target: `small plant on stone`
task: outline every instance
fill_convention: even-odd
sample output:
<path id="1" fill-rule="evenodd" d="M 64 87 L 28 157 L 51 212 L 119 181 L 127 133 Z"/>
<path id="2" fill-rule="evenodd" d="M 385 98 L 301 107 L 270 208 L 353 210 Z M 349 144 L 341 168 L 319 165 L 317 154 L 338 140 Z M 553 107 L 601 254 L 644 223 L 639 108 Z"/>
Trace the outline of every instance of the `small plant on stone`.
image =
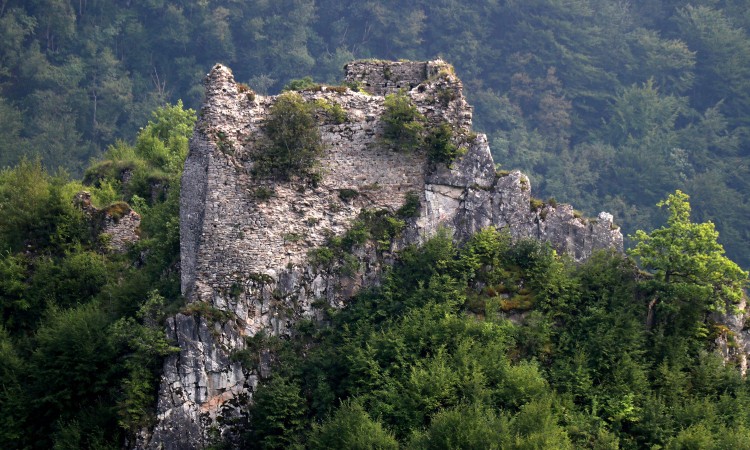
<path id="1" fill-rule="evenodd" d="M 298 242 L 304 237 L 300 234 L 295 232 L 288 232 L 290 233 L 285 233 L 283 236 L 284 241 L 293 243 Z"/>
<path id="2" fill-rule="evenodd" d="M 264 201 L 268 200 L 275 196 L 275 192 L 273 188 L 266 187 L 264 186 L 260 186 L 253 191 L 253 195 L 257 200 Z"/>
<path id="3" fill-rule="evenodd" d="M 339 198 L 343 201 L 348 202 L 358 197 L 359 196 L 359 192 L 358 191 L 354 189 L 345 188 L 339 190 Z"/>
<path id="4" fill-rule="evenodd" d="M 406 194 L 405 199 L 405 203 L 397 210 L 396 215 L 401 218 L 408 218 L 415 217 L 419 214 L 420 202 L 420 197 L 418 193 L 414 191 L 411 191 Z"/>
<path id="5" fill-rule="evenodd" d="M 532 197 L 530 200 L 530 205 L 531 211 L 535 212 L 541 210 L 545 205 L 544 201 L 541 200 L 537 198 Z"/>
<path id="6" fill-rule="evenodd" d="M 319 113 L 323 115 L 326 122 L 338 125 L 347 122 L 347 116 L 346 111 L 342 108 L 340 104 L 323 99 L 315 99 L 314 104 Z M 332 88 L 328 88 L 326 89 L 332 90 Z"/>
<path id="7" fill-rule="evenodd" d="M 244 94 L 246 95 L 247 99 L 252 103 L 255 99 L 256 95 L 255 93 L 247 84 L 243 83 L 237 83 L 237 89 L 239 93 Z"/>

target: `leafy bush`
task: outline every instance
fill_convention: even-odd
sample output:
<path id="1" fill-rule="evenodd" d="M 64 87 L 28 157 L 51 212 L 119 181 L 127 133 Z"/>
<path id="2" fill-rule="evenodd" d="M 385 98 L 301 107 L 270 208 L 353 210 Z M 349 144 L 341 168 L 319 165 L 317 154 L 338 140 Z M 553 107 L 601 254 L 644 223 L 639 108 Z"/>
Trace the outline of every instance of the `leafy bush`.
<path id="1" fill-rule="evenodd" d="M 463 153 L 462 149 L 453 143 L 453 131 L 451 127 L 448 123 L 443 123 L 431 128 L 425 140 L 429 160 L 434 163 L 439 163 L 450 164 L 459 156 Z"/>
<path id="2" fill-rule="evenodd" d="M 331 102 L 324 99 L 315 99 L 315 107 L 324 114 L 330 123 L 337 124 L 344 124 L 347 120 L 347 116 L 346 112 L 341 105 L 335 102 Z M 326 88 L 330 90 L 334 88 Z"/>
<path id="3" fill-rule="evenodd" d="M 399 446 L 393 435 L 383 428 L 381 424 L 371 418 L 363 407 L 358 402 L 346 401 L 334 412 L 330 418 L 321 425 L 315 426 L 309 445 L 311 449 L 342 449 L 365 450 L 397 450 Z"/>
<path id="4" fill-rule="evenodd" d="M 420 205 L 420 198 L 419 193 L 412 191 L 406 193 L 404 204 L 397 211 L 396 215 L 401 218 L 409 218 L 418 216 Z"/>
<path id="5" fill-rule="evenodd" d="M 418 110 L 407 94 L 400 92 L 399 93 L 386 95 L 385 100 L 385 109 L 382 119 L 385 124 L 384 139 L 388 144 L 395 147 L 401 151 L 412 151 L 421 147 L 423 143 L 424 117 Z"/>
<path id="6" fill-rule="evenodd" d="M 343 189 L 339 189 L 339 198 L 344 201 L 348 202 L 353 199 L 358 197 L 359 196 L 359 192 L 358 191 L 354 189 L 345 188 Z"/>
<path id="7" fill-rule="evenodd" d="M 313 106 L 309 104 L 298 94 L 294 92 L 286 92 L 278 97 L 275 103 L 270 109 L 268 118 L 262 127 L 267 136 L 268 141 L 260 147 L 256 159 L 254 171 L 258 176 L 270 176 L 287 181 L 296 176 L 307 178 L 313 177 L 316 164 L 323 151 L 321 139 L 315 118 Z"/>
<path id="8" fill-rule="evenodd" d="M 294 79 L 290 80 L 288 84 L 283 87 L 283 91 L 299 91 L 315 89 L 320 87 L 320 84 L 315 82 L 309 75 L 305 77 L 300 79 Z"/>

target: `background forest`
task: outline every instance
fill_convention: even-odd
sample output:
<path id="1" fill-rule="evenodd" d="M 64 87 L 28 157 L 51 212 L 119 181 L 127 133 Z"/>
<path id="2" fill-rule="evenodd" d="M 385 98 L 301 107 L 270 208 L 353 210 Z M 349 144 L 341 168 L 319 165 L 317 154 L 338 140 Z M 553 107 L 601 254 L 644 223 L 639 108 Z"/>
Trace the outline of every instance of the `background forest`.
<path id="1" fill-rule="evenodd" d="M 23 154 L 40 155 L 46 168 L 64 167 L 78 176 L 89 161 L 118 139 L 131 140 L 156 106 L 182 99 L 187 107 L 198 108 L 202 94 L 201 79 L 216 61 L 232 67 L 236 78 L 261 93 L 276 93 L 291 79 L 311 75 L 319 81 L 334 82 L 342 76 L 342 65 L 355 58 L 426 59 L 441 56 L 454 65 L 476 110 L 474 127 L 489 134 L 496 162 L 506 169 L 520 168 L 530 175 L 538 196 L 569 202 L 591 214 L 608 209 L 629 235 L 639 228 L 651 229 L 664 219 L 653 205 L 665 194 L 679 188 L 690 194 L 697 219 L 715 221 L 731 259 L 750 267 L 750 165 L 750 36 L 750 4 L 741 0 L 631 0 L 432 1 L 226 0 L 2 0 L 0 8 L 0 166 L 16 163 Z"/>
<path id="2" fill-rule="evenodd" d="M 738 344 L 716 312 L 739 299 L 748 275 L 723 257 L 712 225 L 691 223 L 714 220 L 731 259 L 749 267 L 750 77 L 750 4 L 740 1 L 553 0 L 525 1 L 332 1 L 0 0 L 0 167 L 0 219 L 0 447 L 12 449 L 122 449 L 153 421 L 162 360 L 176 350 L 163 334 L 165 318 L 179 311 L 213 321 L 228 320 L 220 311 L 185 304 L 179 293 L 179 184 L 205 74 L 217 60 L 231 66 L 237 78 L 262 93 L 277 93 L 291 80 L 310 75 L 319 81 L 336 82 L 346 61 L 364 57 L 425 59 L 440 56 L 454 64 L 475 109 L 475 127 L 488 133 L 496 161 L 505 169 L 521 168 L 532 176 L 537 197 L 555 196 L 591 213 L 609 209 L 634 237 L 632 253 L 646 273 L 625 255 L 601 253 L 579 266 L 537 242 L 512 242 L 500 231 L 487 229 L 459 248 L 441 233 L 421 248 L 405 248 L 379 288 L 360 293 L 344 310 L 326 310 L 322 323 L 299 321 L 289 340 L 260 334 L 231 356 L 250 370 L 269 357 L 272 370 L 255 392 L 255 402 L 231 425 L 237 433 L 232 443 L 209 435 L 206 444 L 215 448 L 701 448 L 750 448 L 750 386 L 731 360 L 725 362 L 715 350 L 717 338 L 733 350 Z M 114 253 L 72 198 L 81 189 L 90 190 L 94 206 L 104 209 L 127 202 L 142 216 L 140 240 L 125 253 Z M 359 223 L 347 249 L 378 237 L 374 231 Z M 133 175 L 127 182 L 118 176 L 124 168 Z"/>

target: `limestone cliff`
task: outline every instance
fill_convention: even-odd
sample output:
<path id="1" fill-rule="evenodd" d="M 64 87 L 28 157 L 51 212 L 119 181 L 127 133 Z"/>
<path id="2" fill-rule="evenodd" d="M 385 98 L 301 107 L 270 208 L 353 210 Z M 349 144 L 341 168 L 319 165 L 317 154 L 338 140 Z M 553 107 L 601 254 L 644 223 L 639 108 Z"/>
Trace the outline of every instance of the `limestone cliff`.
<path id="1" fill-rule="evenodd" d="M 377 284 L 381 267 L 394 259 L 399 248 L 424 241 L 444 226 L 460 241 L 486 226 L 506 227 L 515 238 L 534 238 L 549 242 L 554 248 L 582 261 L 598 248 L 622 249 L 622 236 L 611 215 L 602 212 L 597 219 L 583 219 L 568 205 L 551 205 L 532 201 L 529 179 L 520 172 L 497 173 L 485 136 L 471 133 L 472 110 L 463 97 L 462 85 L 449 65 L 439 60 L 426 62 L 357 61 L 346 66 L 346 79 L 363 90 L 321 87 L 302 92 L 303 99 L 338 104 L 347 116 L 342 124 L 320 118 L 318 126 L 326 150 L 320 162 L 322 178 L 315 185 L 298 180 L 280 182 L 253 176 L 256 150 L 263 137 L 262 125 L 277 97 L 258 96 L 237 84 L 228 68 L 216 65 L 205 80 L 206 96 L 186 162 L 181 191 L 181 254 L 182 290 L 192 307 L 168 321 L 168 332 L 182 351 L 165 362 L 158 403 L 158 422 L 153 432 L 143 435 L 138 445 L 145 448 L 202 448 L 210 431 L 231 434 L 230 422 L 250 399 L 264 368 L 246 368 L 231 359 L 232 352 L 245 348 L 245 337 L 259 333 L 286 334 L 297 319 L 316 316 L 321 306 L 341 307 L 363 285 Z M 390 147 L 382 140 L 384 95 L 403 89 L 430 124 L 447 123 L 453 129 L 456 143 L 467 151 L 450 166 L 430 163 L 423 151 L 402 152 Z M 352 273 L 313 266 L 307 259 L 309 250 L 325 244 L 329 237 L 343 234 L 362 211 L 395 211 L 414 195 L 419 199 L 418 215 L 408 220 L 406 229 L 386 247 L 367 243 L 353 250 L 360 267 Z M 341 192 L 353 192 L 358 195 L 346 199 Z"/>

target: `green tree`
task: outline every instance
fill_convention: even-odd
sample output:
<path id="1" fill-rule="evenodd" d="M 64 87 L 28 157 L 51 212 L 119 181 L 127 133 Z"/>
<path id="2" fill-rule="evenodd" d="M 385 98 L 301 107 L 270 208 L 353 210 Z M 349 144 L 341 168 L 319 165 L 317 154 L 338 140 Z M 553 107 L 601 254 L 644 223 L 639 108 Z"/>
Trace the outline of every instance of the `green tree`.
<path id="1" fill-rule="evenodd" d="M 305 429 L 305 417 L 307 410 L 304 399 L 301 394 L 299 381 L 283 376 L 276 375 L 258 389 L 253 398 L 254 402 L 251 411 L 252 429 L 249 436 L 252 447 L 266 450 L 271 449 L 296 448 Z"/>
<path id="2" fill-rule="evenodd" d="M 670 292 L 688 294 L 688 290 L 701 304 L 695 306 L 701 311 L 707 312 L 716 310 L 723 311 L 729 305 L 739 303 L 748 279 L 748 273 L 724 256 L 723 246 L 717 242 L 718 234 L 713 223 L 709 222 L 697 224 L 690 221 L 689 195 L 677 190 L 674 194 L 670 194 L 666 200 L 658 203 L 658 207 L 667 207 L 669 214 L 667 225 L 650 233 L 640 230 L 632 237 L 637 245 L 628 253 L 638 258 L 643 268 L 652 273 L 655 281 L 661 284 L 662 288 L 670 288 Z M 660 300 L 658 293 L 649 304 L 649 323 L 653 321 L 653 309 Z"/>
<path id="3" fill-rule="evenodd" d="M 411 438 L 407 448 L 416 449 L 432 449 L 436 450 L 449 449 L 484 449 L 488 450 L 506 448 L 510 448 L 509 421 L 505 414 L 498 416 L 495 411 L 480 404 L 471 405 L 462 405 L 441 411 L 434 416 L 432 422 L 425 432 L 415 433 Z"/>
<path id="4" fill-rule="evenodd" d="M 321 425 L 315 427 L 308 448 L 317 449 L 338 449 L 367 450 L 398 450 L 398 444 L 393 435 L 383 428 L 381 424 L 370 417 L 361 404 L 355 401 L 347 401 L 341 405 L 329 419 Z"/>

